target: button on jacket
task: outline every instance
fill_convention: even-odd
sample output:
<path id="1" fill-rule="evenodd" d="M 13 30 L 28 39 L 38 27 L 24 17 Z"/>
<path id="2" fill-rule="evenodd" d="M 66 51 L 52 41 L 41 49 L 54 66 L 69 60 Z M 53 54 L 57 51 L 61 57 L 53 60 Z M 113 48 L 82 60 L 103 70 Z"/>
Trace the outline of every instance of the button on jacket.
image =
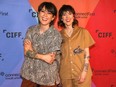
<path id="1" fill-rule="evenodd" d="M 64 28 L 61 32 L 61 34 L 63 39 L 61 49 L 62 55 L 61 59 L 60 72 L 61 79 L 75 79 L 75 78 L 77 79 L 80 75 L 83 70 L 84 64 L 84 49 L 93 45 L 94 43 L 94 41 L 91 36 L 87 30 L 77 26 L 74 26 L 74 29 L 72 34 L 70 38 L 66 33 Z M 89 66 L 87 74 L 90 76 L 92 75 L 91 69 L 90 66 Z"/>

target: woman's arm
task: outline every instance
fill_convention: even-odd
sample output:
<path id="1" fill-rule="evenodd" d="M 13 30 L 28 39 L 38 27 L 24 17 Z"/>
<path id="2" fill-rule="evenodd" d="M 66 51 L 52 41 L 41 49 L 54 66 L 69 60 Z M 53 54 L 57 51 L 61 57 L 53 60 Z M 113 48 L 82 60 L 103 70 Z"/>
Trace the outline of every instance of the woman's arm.
<path id="1" fill-rule="evenodd" d="M 85 81 L 88 70 L 89 65 L 89 61 L 90 57 L 89 48 L 85 48 L 84 52 L 85 54 L 84 61 L 85 59 L 83 70 L 79 79 L 80 84 L 81 83 Z"/>
<path id="2" fill-rule="evenodd" d="M 33 50 L 31 41 L 27 39 L 25 39 L 24 44 L 24 55 L 30 57 L 31 58 L 35 58 L 43 60 L 48 63 L 51 64 L 52 64 L 55 58 L 55 54 L 51 53 L 47 54 L 39 54 L 37 53 Z"/>

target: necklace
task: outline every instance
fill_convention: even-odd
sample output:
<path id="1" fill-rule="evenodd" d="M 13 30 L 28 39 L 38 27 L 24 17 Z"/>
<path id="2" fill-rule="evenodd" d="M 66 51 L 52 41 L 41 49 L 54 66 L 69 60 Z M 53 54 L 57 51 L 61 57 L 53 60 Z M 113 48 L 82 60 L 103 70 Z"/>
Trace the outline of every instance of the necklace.
<path id="1" fill-rule="evenodd" d="M 71 37 L 72 33 L 73 33 L 73 29 L 69 30 L 65 30 L 68 36 Z"/>

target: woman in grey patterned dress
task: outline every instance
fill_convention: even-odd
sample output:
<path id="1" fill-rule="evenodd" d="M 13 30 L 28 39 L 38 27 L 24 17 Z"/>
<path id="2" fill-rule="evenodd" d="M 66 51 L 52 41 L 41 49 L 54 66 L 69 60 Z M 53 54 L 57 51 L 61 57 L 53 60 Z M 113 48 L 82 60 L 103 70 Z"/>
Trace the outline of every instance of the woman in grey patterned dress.
<path id="1" fill-rule="evenodd" d="M 55 29 L 53 25 L 55 17 L 56 17 L 57 11 L 56 7 L 50 2 L 44 2 L 38 7 L 38 11 L 39 25 L 31 26 L 27 31 L 26 36 L 24 40 L 24 58 L 25 56 L 24 62 L 22 66 L 21 73 L 21 75 L 23 79 L 21 86 L 22 87 L 37 87 L 37 84 L 41 85 L 39 86 L 42 87 L 57 87 L 57 84 L 61 83 L 60 82 L 59 75 L 58 71 L 59 72 L 60 53 L 60 47 L 62 39 L 60 33 Z"/>

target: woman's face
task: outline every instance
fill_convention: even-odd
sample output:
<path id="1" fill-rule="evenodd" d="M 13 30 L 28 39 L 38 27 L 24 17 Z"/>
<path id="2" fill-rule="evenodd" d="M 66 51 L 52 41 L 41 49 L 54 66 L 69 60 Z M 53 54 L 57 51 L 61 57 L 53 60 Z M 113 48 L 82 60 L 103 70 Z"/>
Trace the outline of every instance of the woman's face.
<path id="1" fill-rule="evenodd" d="M 55 17 L 56 16 L 52 16 L 54 15 L 50 12 L 48 12 L 46 8 L 45 9 L 45 5 L 40 12 L 39 11 L 38 17 L 41 25 L 47 26 L 45 25 L 49 26 L 51 21 L 53 21 Z"/>
<path id="2" fill-rule="evenodd" d="M 66 11 L 67 12 L 63 12 L 62 19 L 62 20 L 66 27 L 71 26 L 72 26 L 73 20 L 74 20 L 74 16 L 72 12 Z"/>

